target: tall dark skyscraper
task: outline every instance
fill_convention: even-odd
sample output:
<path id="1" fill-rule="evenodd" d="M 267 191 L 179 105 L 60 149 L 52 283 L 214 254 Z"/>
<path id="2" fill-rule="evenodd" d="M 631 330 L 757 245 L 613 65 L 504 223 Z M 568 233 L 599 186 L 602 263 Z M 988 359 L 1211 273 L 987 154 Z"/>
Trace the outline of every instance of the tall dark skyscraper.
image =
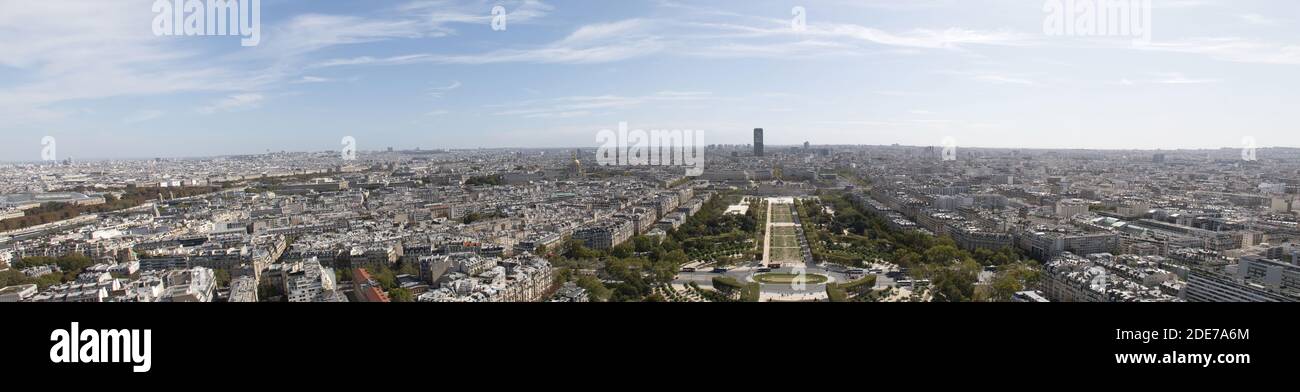
<path id="1" fill-rule="evenodd" d="M 763 128 L 754 128 L 754 155 L 759 157 L 764 156 L 763 131 Z"/>

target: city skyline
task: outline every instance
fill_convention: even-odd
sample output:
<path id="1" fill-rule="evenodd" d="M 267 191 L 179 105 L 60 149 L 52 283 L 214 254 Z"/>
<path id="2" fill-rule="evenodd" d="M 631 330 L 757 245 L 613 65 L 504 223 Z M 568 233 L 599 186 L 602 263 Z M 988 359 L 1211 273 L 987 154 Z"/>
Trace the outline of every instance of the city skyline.
<path id="1" fill-rule="evenodd" d="M 1300 114 L 1292 105 L 1300 100 L 1300 1 L 1259 0 L 0 0 L 0 305 L 10 373 L 59 385 L 186 385 L 215 379 L 228 389 L 273 378 L 298 387 L 349 379 L 377 388 L 410 388 L 443 381 L 517 379 L 537 386 L 570 385 L 601 375 L 699 374 L 772 379 L 754 370 L 784 365 L 812 376 L 869 376 L 866 384 L 932 369 L 993 374 L 1141 374 L 1163 382 L 1166 372 L 1263 369 L 1293 365 L 1295 334 L 1272 311 L 1300 302 Z M 830 327 L 786 334 L 781 317 Z M 762 303 L 816 306 L 795 314 Z M 683 354 L 694 361 L 662 361 L 655 351 Z M 850 353 L 849 361 L 824 358 L 827 351 Z M 589 363 L 606 362 L 622 370 L 605 373 Z"/>
<path id="2" fill-rule="evenodd" d="M 978 1 L 860 2 L 833 1 L 725 3 L 529 1 L 501 1 L 506 22 L 494 27 L 493 1 L 404 1 L 316 4 L 263 0 L 259 45 L 245 48 L 237 37 L 155 36 L 149 0 L 131 2 L 0 2 L 0 30 L 17 38 L 0 44 L 0 130 L 11 138 L 0 147 L 4 161 L 38 161 L 45 135 L 57 138 L 60 156 L 96 159 L 207 157 L 283 151 L 337 151 L 340 137 L 357 137 L 362 150 L 393 148 L 594 148 L 597 132 L 627 121 L 634 128 L 703 130 L 707 144 L 743 144 L 755 126 L 767 129 L 767 145 L 890 145 L 937 146 L 950 137 L 958 147 L 1048 149 L 1165 150 L 1239 148 L 1251 137 L 1261 147 L 1300 147 L 1288 125 L 1300 119 L 1284 105 L 1299 98 L 1285 86 L 1294 78 L 1296 25 L 1287 19 L 1300 5 L 1258 1 L 1153 1 L 1149 43 L 1136 43 L 1131 36 L 1057 36 L 1045 28 L 1047 2 Z"/>
<path id="3" fill-rule="evenodd" d="M 273 150 L 211 155 L 167 155 L 126 157 L 83 157 L 60 155 L 54 160 L 29 159 L 25 160 L 0 160 L 0 164 L 27 164 L 46 163 L 55 164 L 70 159 L 76 162 L 122 161 L 138 161 L 159 159 L 178 160 L 200 160 L 229 157 L 256 156 L 270 154 L 339 154 L 341 149 L 332 150 Z M 1128 152 L 1148 154 L 1214 152 L 1236 154 L 1243 149 L 1239 147 L 1164 149 L 1106 148 L 1034 148 L 1000 147 L 958 146 L 958 150 L 995 151 L 1056 151 L 1117 153 Z M 514 146 L 447 148 L 409 147 L 405 148 L 394 146 L 392 152 L 422 152 L 483 151 L 511 151 L 515 150 L 564 151 L 576 150 L 595 153 L 600 147 L 584 146 L 532 147 Z M 923 149 L 927 148 L 942 149 L 943 145 L 869 144 L 848 145 L 830 144 L 809 144 L 813 148 L 870 148 L 885 147 Z M 706 147 L 738 151 L 747 151 L 752 156 L 752 144 L 711 144 Z M 369 154 L 389 152 L 388 146 L 358 148 L 356 152 Z M 804 148 L 802 144 L 783 144 L 777 145 L 765 144 L 765 148 L 790 149 Z M 1256 147 L 1255 150 L 1300 150 L 1300 147 Z M 1150 159 L 1151 155 L 1134 155 L 1131 159 Z M 936 152 L 936 160 L 943 158 Z"/>

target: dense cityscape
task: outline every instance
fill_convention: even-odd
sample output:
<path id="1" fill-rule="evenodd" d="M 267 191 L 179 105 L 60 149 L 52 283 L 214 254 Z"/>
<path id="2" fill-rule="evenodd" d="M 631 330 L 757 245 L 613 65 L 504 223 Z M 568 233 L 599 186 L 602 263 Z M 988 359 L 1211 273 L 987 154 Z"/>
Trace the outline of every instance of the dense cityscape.
<path id="1" fill-rule="evenodd" d="M 0 368 L 27 379 L 145 388 L 205 384 L 404 388 L 448 372 L 455 379 L 569 387 L 572 379 L 669 380 L 655 385 L 686 386 L 695 378 L 808 389 L 825 378 L 968 387 L 993 375 L 1132 374 L 1168 390 L 1168 381 L 1202 382 L 1234 370 L 1294 367 L 1299 336 L 1277 316 L 1281 305 L 1300 302 L 1300 152 L 1297 69 L 1300 64 L 1300 2 L 1208 0 L 336 0 L 0 0 L 0 336 L 8 338 Z"/>
<path id="2" fill-rule="evenodd" d="M 1300 150 L 1280 148 L 1158 151 L 995 149 L 920 146 L 764 145 L 764 131 L 756 128 L 753 141 L 708 145 L 703 175 L 687 177 L 684 167 L 602 165 L 596 149 L 491 149 L 363 151 L 350 158 L 347 151 L 287 152 L 209 158 L 11 163 L 0 167 L 0 302 L 764 302 L 779 301 L 890 302 L 1292 302 L 1300 299 L 1300 249 L 1296 246 L 1300 205 Z"/>

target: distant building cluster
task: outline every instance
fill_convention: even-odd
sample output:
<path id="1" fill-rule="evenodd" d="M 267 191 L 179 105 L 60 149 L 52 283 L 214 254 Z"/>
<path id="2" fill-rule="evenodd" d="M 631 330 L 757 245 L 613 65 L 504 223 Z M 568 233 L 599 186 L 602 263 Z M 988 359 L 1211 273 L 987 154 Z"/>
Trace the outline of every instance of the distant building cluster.
<path id="1" fill-rule="evenodd" d="M 92 205 L 141 187 L 165 189 L 136 207 L 97 216 L 84 216 L 0 235 L 0 263 L 36 257 L 86 256 L 96 263 L 74 281 L 43 288 L 31 296 L 27 288 L 10 290 L 15 300 L 66 301 L 183 301 L 391 302 L 396 288 L 409 292 L 411 301 L 544 301 L 560 294 L 562 282 L 555 282 L 552 267 L 537 253 L 557 251 L 571 238 L 590 248 L 608 250 L 638 235 L 666 235 L 696 213 L 716 192 L 686 181 L 682 168 L 638 167 L 604 169 L 581 161 L 595 158 L 580 151 L 388 151 L 354 161 L 340 161 L 335 154 L 287 153 L 194 160 L 23 165 L 23 185 L 0 189 L 4 217 L 19 217 L 26 210 L 51 203 Z M 54 263 L 23 268 L 22 273 L 32 279 L 62 273 Z M 212 187 L 209 193 L 176 198 L 175 193 L 196 186 Z M 584 290 L 572 287 L 562 293 L 573 301 L 586 301 Z M 194 284 L 211 284 L 215 289 L 202 289 Z M 182 276 L 199 283 L 182 283 Z"/>
<path id="2" fill-rule="evenodd" d="M 431 257 L 423 261 L 442 267 L 435 267 L 442 273 L 427 275 L 429 283 L 435 283 L 439 288 L 418 295 L 419 302 L 533 302 L 545 300 L 554 287 L 554 271 L 550 263 L 542 258 L 526 253 L 509 259 L 502 259 L 494 257 L 482 257 L 471 254 L 460 254 Z"/>
<path id="3" fill-rule="evenodd" d="M 846 191 L 857 208 L 897 230 L 951 238 L 958 247 L 973 252 L 1010 250 L 1039 262 L 1044 280 L 1015 298 L 1026 301 L 1296 301 L 1297 243 L 1300 239 L 1300 151 L 1289 149 L 1262 149 L 1259 160 L 1245 161 L 1232 151 L 1080 151 L 960 148 L 948 157 L 938 147 L 774 145 L 767 140 L 780 133 L 754 129 L 752 144 L 707 145 L 704 174 L 687 178 L 684 166 L 598 166 L 593 150 L 527 149 L 425 150 L 368 152 L 346 162 L 336 153 L 277 153 L 197 159 L 76 162 L 6 165 L 0 173 L 0 220 L 29 220 L 33 211 L 59 220 L 0 233 L 0 270 L 41 285 L 17 285 L 0 291 L 4 301 L 217 301 L 244 302 L 537 301 L 582 302 L 590 300 L 585 289 L 553 279 L 557 274 L 545 258 L 574 241 L 594 250 L 611 250 L 639 235 L 663 237 L 678 229 L 723 191 L 759 197 L 807 197 L 822 191 Z M 56 264 L 17 264 L 27 258 L 89 257 L 90 263 L 75 275 Z M 112 201 L 115 211 L 78 214 L 43 211 L 56 208 L 78 211 Z M 726 214 L 747 214 L 748 207 L 740 204 Z M 148 188 L 147 198 L 132 192 Z"/>
<path id="4" fill-rule="evenodd" d="M 1044 264 L 1043 271 L 1042 291 L 1052 302 L 1181 302 L 1177 295 L 1183 289 L 1176 274 L 1160 268 L 1162 258 L 1155 256 L 1115 256 L 1103 253 L 1082 257 L 1069 253 L 1065 253 Z"/>
<path id="5" fill-rule="evenodd" d="M 1042 263 L 1047 279 L 1037 297 L 1063 301 L 1231 301 L 1296 300 L 1285 273 L 1298 265 L 1288 252 L 1299 238 L 1298 217 L 1300 151 L 1274 148 L 1270 161 L 1243 161 L 1231 151 L 1157 153 L 1144 157 L 1118 151 L 1064 151 L 997 149 L 962 149 L 956 160 L 943 160 L 936 147 L 863 147 L 842 159 L 862 158 L 853 166 L 872 182 L 872 188 L 852 192 L 860 209 L 879 218 L 893 229 L 949 237 L 960 247 L 969 251 L 1011 248 Z M 1091 285 L 1100 273 L 1110 282 L 1103 290 Z"/>

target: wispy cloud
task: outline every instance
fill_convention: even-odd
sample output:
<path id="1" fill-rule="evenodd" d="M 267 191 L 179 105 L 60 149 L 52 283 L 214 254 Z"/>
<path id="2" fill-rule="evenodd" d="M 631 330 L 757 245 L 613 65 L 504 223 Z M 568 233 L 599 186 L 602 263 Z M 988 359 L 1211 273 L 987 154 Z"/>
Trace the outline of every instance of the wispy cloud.
<path id="1" fill-rule="evenodd" d="M 966 78 L 970 80 L 988 83 L 998 84 L 1021 85 L 1032 85 L 1039 84 L 1034 80 L 1030 79 L 1029 77 L 1015 74 L 990 71 L 941 71 L 940 74 L 951 75 Z"/>
<path id="2" fill-rule="evenodd" d="M 1190 78 L 1181 73 L 1161 73 L 1156 75 L 1158 78 L 1150 82 L 1164 84 L 1182 85 L 1189 84 L 1209 84 L 1222 82 L 1218 79 Z"/>
<path id="3" fill-rule="evenodd" d="M 452 83 L 446 86 L 439 87 L 435 87 L 430 90 L 429 95 L 434 98 L 442 98 L 445 94 L 449 92 L 457 89 L 462 86 L 461 82 L 457 81 L 453 81 Z"/>
<path id="4" fill-rule="evenodd" d="M 710 92 L 662 91 L 654 94 L 641 96 L 621 96 L 613 95 L 591 96 L 573 96 L 542 100 L 533 100 L 498 106 L 501 110 L 494 112 L 493 115 L 502 116 L 517 116 L 525 118 L 574 118 L 606 113 L 652 103 L 658 103 L 692 101 L 700 101 L 716 99 Z"/>
<path id="5" fill-rule="evenodd" d="M 255 93 L 248 93 L 233 95 L 220 99 L 208 106 L 199 109 L 198 112 L 204 114 L 212 114 L 222 112 L 228 112 L 252 109 L 258 107 L 265 99 L 264 95 Z"/>
<path id="6" fill-rule="evenodd" d="M 662 50 L 664 46 L 659 37 L 648 33 L 649 21 L 635 19 L 616 22 L 589 25 L 579 28 L 564 38 L 538 47 L 501 49 L 475 54 L 436 54 L 430 53 L 410 54 L 377 58 L 368 56 L 327 60 L 317 63 L 314 67 L 353 66 L 360 65 L 401 65 L 423 63 L 456 64 L 533 63 L 583 64 L 610 62 L 651 55 Z"/>
<path id="7" fill-rule="evenodd" d="M 1247 24 L 1259 26 L 1274 26 L 1279 24 L 1278 20 L 1258 14 L 1244 14 L 1238 15 L 1238 18 Z"/>
<path id="8" fill-rule="evenodd" d="M 1288 44 L 1230 37 L 1205 38 L 1168 42 L 1159 42 L 1137 48 L 1144 50 L 1148 50 L 1181 53 L 1207 56 L 1216 60 L 1233 62 L 1287 65 L 1300 65 L 1300 45 L 1294 44 Z"/>
<path id="9" fill-rule="evenodd" d="M 303 76 L 297 80 L 292 83 L 301 84 L 320 83 L 324 83 L 333 81 L 332 79 L 321 77 L 306 75 L 308 76 Z"/>
<path id="10" fill-rule="evenodd" d="M 123 124 L 135 124 L 150 121 L 162 117 L 166 112 L 159 110 L 141 110 L 123 119 Z"/>

